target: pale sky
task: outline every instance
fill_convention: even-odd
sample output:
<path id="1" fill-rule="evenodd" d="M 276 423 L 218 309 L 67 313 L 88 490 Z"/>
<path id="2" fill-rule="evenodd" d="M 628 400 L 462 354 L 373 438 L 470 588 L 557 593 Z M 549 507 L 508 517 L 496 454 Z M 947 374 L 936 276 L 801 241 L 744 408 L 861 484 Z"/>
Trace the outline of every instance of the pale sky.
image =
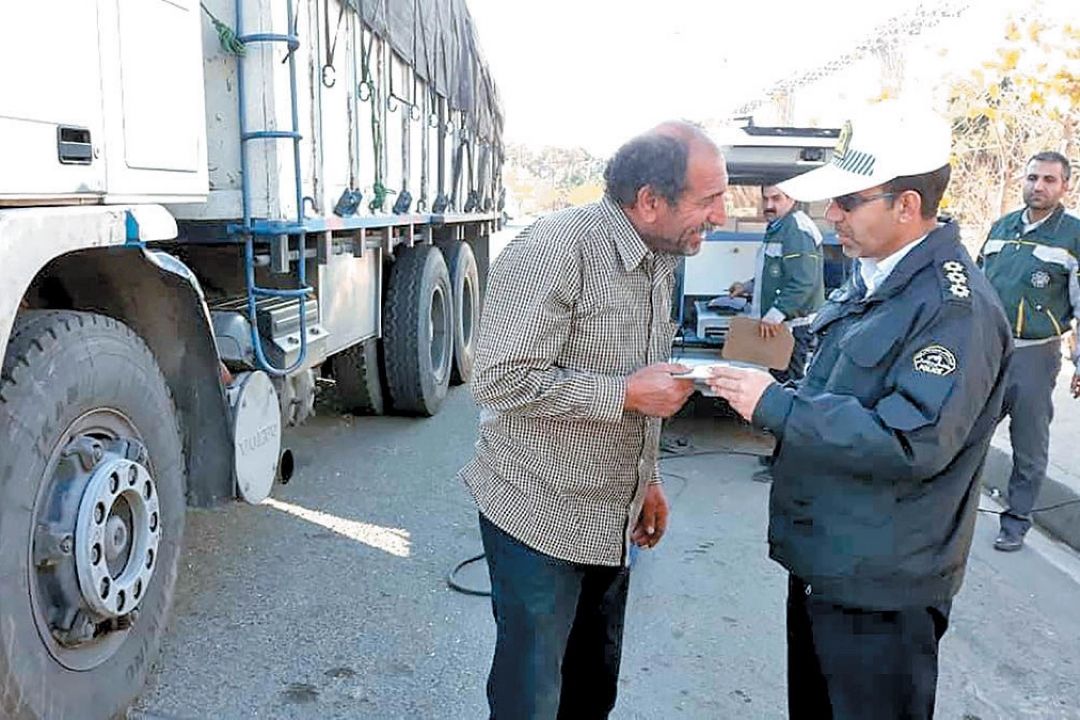
<path id="1" fill-rule="evenodd" d="M 629 137 L 667 118 L 684 118 L 698 121 L 728 117 L 730 110 L 776 80 L 816 66 L 845 52 L 893 15 L 916 8 L 919 0 L 898 0 L 881 4 L 855 0 L 776 0 L 766 3 L 724 0 L 467 0 L 483 49 L 500 90 L 506 118 L 506 141 L 534 145 L 582 146 L 594 154 L 607 155 Z M 978 33 L 951 32 L 947 42 L 951 45 L 979 40 Z M 971 0 L 981 6 L 1005 0 Z"/>

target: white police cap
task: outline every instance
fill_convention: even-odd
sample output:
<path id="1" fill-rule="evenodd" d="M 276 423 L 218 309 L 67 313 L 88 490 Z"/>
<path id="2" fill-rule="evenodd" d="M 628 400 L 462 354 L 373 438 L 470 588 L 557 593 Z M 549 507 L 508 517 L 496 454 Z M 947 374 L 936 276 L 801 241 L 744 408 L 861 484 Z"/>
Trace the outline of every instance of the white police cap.
<path id="1" fill-rule="evenodd" d="M 896 100 L 887 100 L 869 106 L 845 123 L 830 160 L 825 165 L 786 181 L 777 186 L 786 194 L 799 201 L 823 200 L 865 190 L 885 183 L 897 177 L 923 174 L 938 169 L 949 162 L 951 146 L 951 130 L 944 118 L 928 109 Z"/>

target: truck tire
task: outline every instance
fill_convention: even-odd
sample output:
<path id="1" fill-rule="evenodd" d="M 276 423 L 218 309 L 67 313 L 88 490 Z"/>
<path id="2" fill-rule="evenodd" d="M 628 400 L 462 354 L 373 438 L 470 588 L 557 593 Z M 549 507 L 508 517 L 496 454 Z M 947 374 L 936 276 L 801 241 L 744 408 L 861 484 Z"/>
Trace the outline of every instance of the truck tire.
<path id="1" fill-rule="evenodd" d="M 452 368 L 451 383 L 456 384 L 468 383 L 471 378 L 475 358 L 480 309 L 480 284 L 477 263 L 471 246 L 465 242 L 458 241 L 448 247 L 447 261 L 449 266 L 454 305 L 453 331 L 454 339 L 454 362 Z"/>
<path id="2" fill-rule="evenodd" d="M 339 352 L 330 358 L 331 369 L 335 382 L 335 394 L 338 406 L 344 411 L 352 414 L 381 415 L 385 412 L 383 385 L 379 370 L 379 340 L 370 339 Z"/>
<path id="3" fill-rule="evenodd" d="M 391 268 L 384 304 L 384 362 L 387 387 L 393 409 L 398 413 L 431 416 L 437 413 L 447 393 L 453 357 L 453 300 L 449 274 L 442 254 L 435 246 L 420 245 L 402 250 Z"/>
<path id="4" fill-rule="evenodd" d="M 185 517 L 185 465 L 179 424 L 169 388 L 149 348 L 125 324 L 101 315 L 68 311 L 27 311 L 19 315 L 0 370 L 0 557 L 0 717 L 27 720 L 59 718 L 107 719 L 120 715 L 140 690 L 157 652 L 173 599 Z"/>

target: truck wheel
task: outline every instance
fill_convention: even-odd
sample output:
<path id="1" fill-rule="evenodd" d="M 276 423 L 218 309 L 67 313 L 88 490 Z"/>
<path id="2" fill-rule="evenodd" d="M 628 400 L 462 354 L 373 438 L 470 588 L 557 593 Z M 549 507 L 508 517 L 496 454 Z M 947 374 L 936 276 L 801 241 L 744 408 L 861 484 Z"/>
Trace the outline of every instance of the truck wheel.
<path id="1" fill-rule="evenodd" d="M 387 388 L 394 410 L 403 413 L 432 416 L 438 411 L 447 393 L 453 356 L 453 299 L 448 271 L 442 253 L 433 246 L 419 245 L 409 249 L 403 249 L 391 269 L 384 305 L 384 354 Z"/>
<path id="2" fill-rule="evenodd" d="M 172 602 L 185 517 L 185 469 L 179 426 L 170 391 L 150 350 L 127 326 L 113 319 L 90 313 L 63 311 L 30 311 L 19 315 L 0 370 L 0 561 L 0 717 L 22 720 L 57 718 L 111 718 L 121 713 L 141 688 L 158 648 Z"/>
<path id="3" fill-rule="evenodd" d="M 335 393 L 338 404 L 344 411 L 355 414 L 381 415 L 385 412 L 382 382 L 379 372 L 379 348 L 377 339 L 370 339 L 339 352 L 330 358 L 331 369 L 335 382 Z"/>
<path id="4" fill-rule="evenodd" d="M 477 264 L 470 244 L 459 241 L 450 246 L 447 258 L 450 269 L 451 285 L 453 292 L 454 315 L 453 322 L 454 348 L 454 362 L 452 368 L 451 382 L 456 384 L 467 383 L 471 378 L 475 357 L 480 309 L 480 288 Z"/>

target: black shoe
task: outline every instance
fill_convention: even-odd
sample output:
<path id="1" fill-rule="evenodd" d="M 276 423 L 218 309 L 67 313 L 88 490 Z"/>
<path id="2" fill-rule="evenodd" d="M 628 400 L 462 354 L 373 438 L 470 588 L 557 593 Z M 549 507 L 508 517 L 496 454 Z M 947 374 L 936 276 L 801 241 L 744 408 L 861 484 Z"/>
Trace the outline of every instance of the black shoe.
<path id="1" fill-rule="evenodd" d="M 766 467 L 753 473 L 751 478 L 753 481 L 767 484 L 773 482 L 772 467 Z"/>
<path id="2" fill-rule="evenodd" d="M 1006 552 L 1014 552 L 1022 549 L 1024 541 L 1023 535 L 1019 535 L 1001 528 L 993 546 L 995 550 Z"/>

